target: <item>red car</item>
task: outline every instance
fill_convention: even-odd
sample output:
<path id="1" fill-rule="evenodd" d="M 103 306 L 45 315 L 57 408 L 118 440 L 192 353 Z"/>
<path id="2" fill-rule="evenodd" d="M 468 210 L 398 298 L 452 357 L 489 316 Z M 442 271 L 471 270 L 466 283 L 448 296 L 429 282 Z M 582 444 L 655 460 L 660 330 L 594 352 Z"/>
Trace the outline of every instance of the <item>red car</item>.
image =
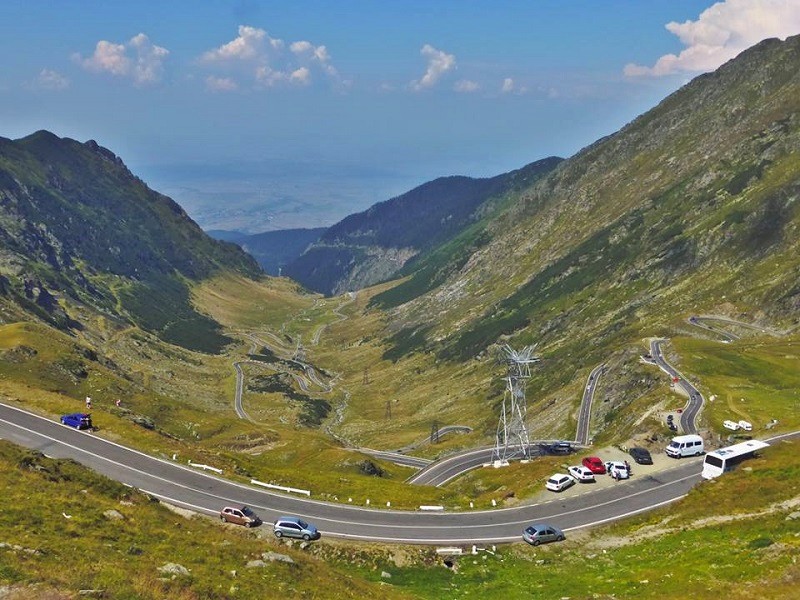
<path id="1" fill-rule="evenodd" d="M 605 474 L 606 470 L 605 466 L 602 460 L 599 457 L 592 456 L 586 457 L 582 460 L 582 465 L 588 468 L 592 473 L 597 474 Z"/>

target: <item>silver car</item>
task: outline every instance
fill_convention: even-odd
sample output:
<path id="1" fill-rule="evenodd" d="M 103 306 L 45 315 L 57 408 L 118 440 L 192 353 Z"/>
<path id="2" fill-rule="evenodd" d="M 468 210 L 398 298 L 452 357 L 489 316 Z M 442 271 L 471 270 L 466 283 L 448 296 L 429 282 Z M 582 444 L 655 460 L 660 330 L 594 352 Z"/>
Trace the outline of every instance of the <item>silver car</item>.
<path id="1" fill-rule="evenodd" d="M 273 525 L 274 535 L 279 538 L 286 537 L 300 538 L 306 541 L 319 538 L 321 534 L 314 525 L 308 523 L 297 517 L 287 516 L 277 518 Z"/>
<path id="2" fill-rule="evenodd" d="M 558 541 L 563 541 L 565 537 L 564 533 L 557 527 L 547 524 L 534 524 L 527 527 L 523 532 L 523 540 L 535 546 L 537 546 L 542 543 Z"/>

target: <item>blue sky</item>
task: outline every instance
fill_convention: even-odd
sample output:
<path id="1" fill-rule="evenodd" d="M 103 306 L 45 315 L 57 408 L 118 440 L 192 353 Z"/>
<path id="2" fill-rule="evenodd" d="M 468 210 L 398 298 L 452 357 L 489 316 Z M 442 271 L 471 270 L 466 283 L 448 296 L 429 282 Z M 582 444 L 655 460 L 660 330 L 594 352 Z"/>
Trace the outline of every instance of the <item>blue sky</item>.
<path id="1" fill-rule="evenodd" d="M 82 141 L 93 138 L 122 157 L 129 167 L 153 187 L 175 198 L 204 227 L 258 231 L 287 227 L 327 225 L 440 175 L 491 176 L 551 155 L 569 156 L 601 136 L 614 132 L 700 72 L 710 70 L 762 38 L 800 34 L 800 0 L 712 0 L 342 1 L 84 1 L 4 0 L 0 5 L 0 137 L 18 138 L 43 128 Z"/>

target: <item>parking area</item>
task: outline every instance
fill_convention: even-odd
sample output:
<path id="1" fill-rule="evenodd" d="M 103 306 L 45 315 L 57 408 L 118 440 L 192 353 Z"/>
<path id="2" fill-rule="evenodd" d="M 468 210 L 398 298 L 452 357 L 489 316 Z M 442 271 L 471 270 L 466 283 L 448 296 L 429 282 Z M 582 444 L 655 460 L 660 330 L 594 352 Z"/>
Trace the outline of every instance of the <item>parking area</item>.
<path id="1" fill-rule="evenodd" d="M 575 496 L 593 491 L 601 488 L 626 485 L 627 482 L 684 464 L 688 461 L 697 461 L 699 473 L 702 457 L 697 457 L 678 459 L 671 458 L 665 454 L 663 449 L 650 449 L 653 465 L 643 465 L 636 463 L 629 454 L 616 447 L 606 447 L 592 451 L 589 455 L 584 452 L 565 456 L 560 469 L 554 469 L 553 473 L 560 472 L 567 473 L 567 467 L 574 465 L 580 465 L 583 456 L 598 456 L 603 462 L 610 461 L 628 461 L 631 468 L 631 475 L 629 480 L 618 481 L 607 474 L 595 474 L 595 483 L 577 483 L 560 492 L 554 492 L 545 489 L 545 482 L 543 479 L 541 491 L 531 501 L 540 502 Z"/>

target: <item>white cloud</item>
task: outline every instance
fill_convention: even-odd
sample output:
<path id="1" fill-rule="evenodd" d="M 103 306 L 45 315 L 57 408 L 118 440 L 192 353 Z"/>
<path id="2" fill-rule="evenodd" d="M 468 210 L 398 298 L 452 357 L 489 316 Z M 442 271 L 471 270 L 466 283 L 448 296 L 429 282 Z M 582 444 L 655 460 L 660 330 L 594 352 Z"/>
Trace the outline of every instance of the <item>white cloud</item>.
<path id="1" fill-rule="evenodd" d="M 205 52 L 201 57 L 203 61 L 211 63 L 238 60 L 258 60 L 264 57 L 268 48 L 279 50 L 285 45 L 282 40 L 270 37 L 265 30 L 241 24 L 238 29 L 239 37 L 215 49 Z"/>
<path id="2" fill-rule="evenodd" d="M 63 90 L 69 87 L 69 80 L 64 76 L 54 70 L 46 69 L 42 69 L 37 78 L 34 87 L 38 89 L 51 90 L 58 91 Z"/>
<path id="3" fill-rule="evenodd" d="M 156 83 L 161 80 L 163 73 L 163 63 L 169 53 L 167 49 L 153 44 L 145 34 L 141 33 L 130 40 L 130 45 L 136 50 L 137 56 L 133 68 L 133 73 L 134 81 L 139 85 Z"/>
<path id="4" fill-rule="evenodd" d="M 479 90 L 480 86 L 477 82 L 469 80 L 458 80 L 454 85 L 453 89 L 458 92 L 465 93 L 473 93 Z"/>
<path id="5" fill-rule="evenodd" d="M 418 91 L 434 86 L 444 74 L 454 68 L 456 64 L 456 60 L 454 55 L 446 53 L 435 48 L 426 43 L 419 52 L 428 59 L 428 64 L 426 72 L 420 80 L 412 81 L 410 85 L 413 90 Z"/>
<path id="6" fill-rule="evenodd" d="M 696 21 L 688 20 L 684 23 L 670 22 L 665 26 L 667 30 L 677 36 L 686 47 L 679 55 L 669 54 L 660 57 L 652 67 L 630 63 L 624 67 L 624 74 L 629 77 L 651 76 L 656 77 L 687 72 L 704 72 L 713 70 L 734 57 L 747 48 L 767 38 L 776 37 L 783 39 L 788 36 L 800 33 L 800 0 L 725 0 L 716 3 L 701 13 Z"/>
<path id="7" fill-rule="evenodd" d="M 145 34 L 139 33 L 126 43 L 118 44 L 103 40 L 97 42 L 94 53 L 86 59 L 79 54 L 73 54 L 73 59 L 85 69 L 91 72 L 100 73 L 107 73 L 120 77 L 129 77 L 138 85 L 144 85 L 156 83 L 161 80 L 163 73 L 163 62 L 170 53 L 167 49 L 153 44 Z"/>
<path id="8" fill-rule="evenodd" d="M 265 64 L 256 69 L 255 78 L 257 83 L 264 87 L 271 87 L 279 83 L 287 81 L 288 77 L 287 73 L 274 70 Z"/>
<path id="9" fill-rule="evenodd" d="M 207 76 L 205 82 L 207 89 L 217 92 L 225 92 L 236 91 L 238 88 L 238 84 L 231 78 L 223 77 Z"/>
<path id="10" fill-rule="evenodd" d="M 292 72 L 288 79 L 293 83 L 303 85 L 307 85 L 310 81 L 310 73 L 309 69 L 305 67 L 301 67 Z"/>
<path id="11" fill-rule="evenodd" d="M 504 79 L 502 85 L 501 83 L 500 92 L 502 94 L 507 94 L 522 95 L 527 93 L 528 91 L 527 87 L 519 85 L 514 79 L 509 77 Z"/>
<path id="12" fill-rule="evenodd" d="M 330 64 L 331 57 L 325 45 L 315 46 L 307 41 L 298 41 L 290 44 L 290 50 L 300 58 L 317 64 L 323 72 L 332 77 L 337 78 L 338 74 L 337 70 Z"/>
<path id="13" fill-rule="evenodd" d="M 304 40 L 292 42 L 287 45 L 282 40 L 270 37 L 265 30 L 249 26 L 241 25 L 238 30 L 239 34 L 237 38 L 217 48 L 204 52 L 199 61 L 206 66 L 221 71 L 220 77 L 225 76 L 227 70 L 238 69 L 240 75 L 242 69 L 252 77 L 257 87 L 267 88 L 283 85 L 306 86 L 311 84 L 315 72 L 324 74 L 341 84 L 337 70 L 331 63 L 331 57 L 325 45 L 316 46 L 310 42 Z"/>
<path id="14" fill-rule="evenodd" d="M 126 54 L 126 49 L 124 44 L 116 44 L 103 40 L 96 43 L 95 51 L 91 57 L 84 59 L 78 54 L 74 55 L 75 59 L 86 69 L 93 72 L 107 72 L 117 76 L 124 76 L 128 74 L 130 70 L 131 61 Z"/>
<path id="15" fill-rule="evenodd" d="M 311 43 L 307 41 L 298 41 L 293 43 L 289 46 L 291 51 L 296 54 L 300 54 L 310 52 L 314 49 Z"/>

